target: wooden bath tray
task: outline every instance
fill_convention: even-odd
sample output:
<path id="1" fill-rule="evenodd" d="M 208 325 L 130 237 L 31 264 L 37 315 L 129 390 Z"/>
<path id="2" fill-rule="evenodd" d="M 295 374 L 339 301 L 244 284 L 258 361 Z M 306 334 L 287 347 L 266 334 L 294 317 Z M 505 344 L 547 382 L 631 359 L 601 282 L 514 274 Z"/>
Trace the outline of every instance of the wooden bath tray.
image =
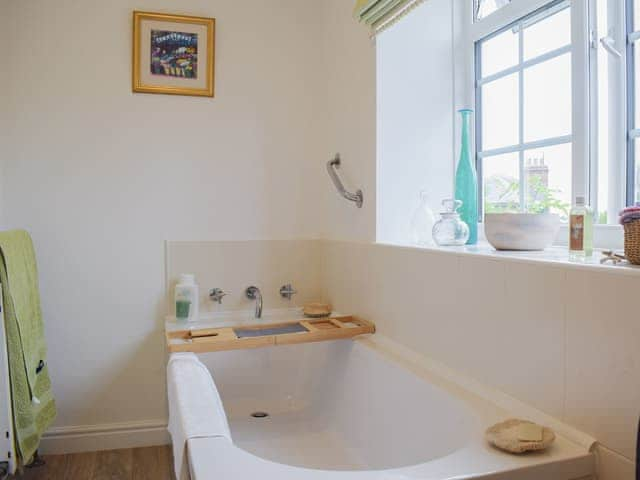
<path id="1" fill-rule="evenodd" d="M 292 322 L 228 327 L 166 331 L 167 345 L 169 352 L 192 352 L 199 353 L 230 350 L 256 348 L 266 346 L 292 344 L 351 338 L 362 334 L 375 333 L 375 327 L 372 323 L 349 316 L 338 316 L 329 318 L 301 320 Z"/>

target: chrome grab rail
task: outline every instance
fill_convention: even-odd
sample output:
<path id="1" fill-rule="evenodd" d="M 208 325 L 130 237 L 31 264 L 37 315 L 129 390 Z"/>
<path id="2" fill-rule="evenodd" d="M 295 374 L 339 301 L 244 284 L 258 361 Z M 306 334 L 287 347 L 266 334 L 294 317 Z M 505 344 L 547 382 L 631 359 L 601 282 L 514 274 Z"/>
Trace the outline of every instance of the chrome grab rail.
<path id="1" fill-rule="evenodd" d="M 337 174 L 336 170 L 338 169 L 341 163 L 340 155 L 338 154 L 331 160 L 327 162 L 327 171 L 339 193 L 346 199 L 350 201 L 355 202 L 357 207 L 361 208 L 363 204 L 363 192 L 359 189 L 354 193 L 347 191 Z"/>

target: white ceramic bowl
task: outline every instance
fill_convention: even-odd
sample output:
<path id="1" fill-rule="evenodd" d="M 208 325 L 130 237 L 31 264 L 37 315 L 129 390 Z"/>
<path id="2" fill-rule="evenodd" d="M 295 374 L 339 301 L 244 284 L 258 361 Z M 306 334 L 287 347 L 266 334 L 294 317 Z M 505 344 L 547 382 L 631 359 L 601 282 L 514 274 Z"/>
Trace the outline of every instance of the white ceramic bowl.
<path id="1" fill-rule="evenodd" d="M 558 215 L 546 213 L 542 214 L 512 213 L 494 213 L 485 215 L 485 235 L 489 243 L 498 250 L 517 250 L 521 251 L 532 250 L 543 250 L 553 243 L 560 227 L 560 219 Z"/>

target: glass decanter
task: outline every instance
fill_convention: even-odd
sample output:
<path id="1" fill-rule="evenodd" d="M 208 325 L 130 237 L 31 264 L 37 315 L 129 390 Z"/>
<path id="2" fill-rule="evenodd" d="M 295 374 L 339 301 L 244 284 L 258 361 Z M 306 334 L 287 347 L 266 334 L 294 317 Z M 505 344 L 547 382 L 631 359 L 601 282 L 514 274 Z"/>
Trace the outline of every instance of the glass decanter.
<path id="1" fill-rule="evenodd" d="M 428 193 L 424 191 L 421 191 L 419 196 L 420 202 L 411 220 L 411 225 L 412 241 L 416 244 L 423 246 L 430 246 L 434 245 L 432 234 L 435 221 L 435 216 L 432 210 L 429 206 L 429 200 Z"/>
<path id="2" fill-rule="evenodd" d="M 437 245 L 442 246 L 461 246 L 467 243 L 470 234 L 468 225 L 460 219 L 460 215 L 457 211 L 462 205 L 461 200 L 446 199 L 441 202 L 444 210 L 441 214 L 441 219 L 433 226 L 433 238 Z"/>

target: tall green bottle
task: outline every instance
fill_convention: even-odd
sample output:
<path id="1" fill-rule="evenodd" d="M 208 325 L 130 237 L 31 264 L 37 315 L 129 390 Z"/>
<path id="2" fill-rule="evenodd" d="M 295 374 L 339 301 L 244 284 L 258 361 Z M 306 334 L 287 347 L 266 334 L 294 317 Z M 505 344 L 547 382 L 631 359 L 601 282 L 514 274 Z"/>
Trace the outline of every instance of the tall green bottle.
<path id="1" fill-rule="evenodd" d="M 477 243 L 478 216 L 478 187 L 476 170 L 472 161 L 470 137 L 470 123 L 473 110 L 469 109 L 463 109 L 459 111 L 462 121 L 462 129 L 461 150 L 460 157 L 456 172 L 455 191 L 455 199 L 462 201 L 462 205 L 459 211 L 461 219 L 469 226 L 470 235 L 467 244 L 470 245 Z"/>

